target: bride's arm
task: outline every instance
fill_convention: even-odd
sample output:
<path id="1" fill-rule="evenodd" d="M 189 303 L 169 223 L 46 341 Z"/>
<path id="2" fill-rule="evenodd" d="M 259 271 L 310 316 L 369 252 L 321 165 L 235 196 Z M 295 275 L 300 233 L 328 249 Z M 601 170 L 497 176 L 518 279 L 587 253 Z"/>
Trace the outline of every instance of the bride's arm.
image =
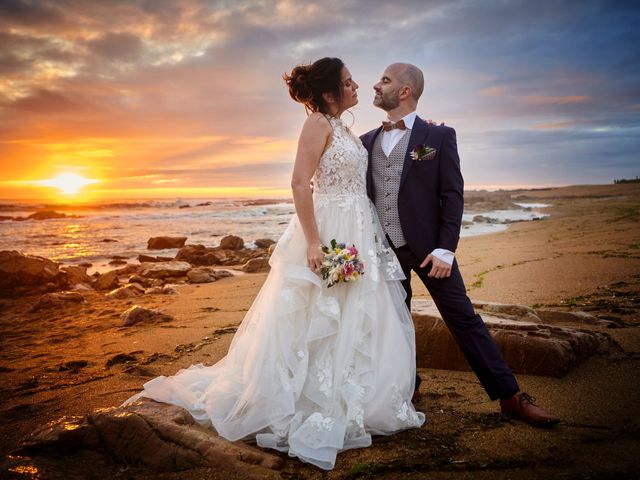
<path id="1" fill-rule="evenodd" d="M 312 192 L 310 186 L 310 182 L 317 168 L 321 156 L 332 134 L 332 127 L 321 113 L 313 113 L 307 119 L 304 124 L 299 138 L 297 152 L 291 182 L 292 191 L 296 212 L 304 233 L 307 243 L 307 259 L 309 267 L 315 271 L 319 270 L 323 260 L 322 244 L 315 219 Z"/>

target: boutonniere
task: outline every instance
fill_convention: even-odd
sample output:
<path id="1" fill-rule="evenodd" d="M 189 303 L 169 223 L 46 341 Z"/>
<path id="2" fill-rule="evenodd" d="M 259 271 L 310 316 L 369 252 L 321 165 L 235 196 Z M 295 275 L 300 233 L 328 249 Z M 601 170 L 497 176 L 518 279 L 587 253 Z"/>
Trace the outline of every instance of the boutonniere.
<path id="1" fill-rule="evenodd" d="M 419 161 L 430 160 L 434 159 L 437 151 L 436 149 L 428 145 L 418 144 L 410 154 L 410 157 L 415 161 Z"/>

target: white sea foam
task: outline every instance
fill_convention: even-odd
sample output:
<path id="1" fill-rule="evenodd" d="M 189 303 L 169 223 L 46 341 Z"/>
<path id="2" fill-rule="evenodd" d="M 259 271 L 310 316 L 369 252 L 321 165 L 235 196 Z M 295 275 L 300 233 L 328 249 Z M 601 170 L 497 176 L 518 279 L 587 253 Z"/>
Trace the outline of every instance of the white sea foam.
<path id="1" fill-rule="evenodd" d="M 244 239 L 248 247 L 253 247 L 253 240 L 260 238 L 270 238 L 276 240 L 280 237 L 294 212 L 293 203 L 283 202 L 254 205 L 242 200 L 232 199 L 204 200 L 149 201 L 128 203 L 120 202 L 106 205 L 65 208 L 47 206 L 46 208 L 79 216 L 76 218 L 64 218 L 39 221 L 35 220 L 19 221 L 0 221 L 0 250 L 19 250 L 28 254 L 44 256 L 65 264 L 91 263 L 95 266 L 89 271 L 111 269 L 107 262 L 115 255 L 127 257 L 130 263 L 136 261 L 139 253 L 174 257 L 176 249 L 146 251 L 147 239 L 154 236 L 188 236 L 187 244 L 202 244 L 216 247 L 222 237 L 229 234 L 238 235 Z M 461 233 L 463 237 L 497 232 L 506 229 L 510 222 L 534 220 L 548 215 L 537 210 L 549 205 L 520 203 L 520 209 L 464 213 L 463 220 L 472 224 L 462 226 Z M 0 203 L 0 215 L 17 216 L 27 216 L 43 206 L 34 207 L 21 204 Z M 477 215 L 484 217 L 485 221 L 473 221 Z M 178 208 L 188 204 L 190 208 Z"/>

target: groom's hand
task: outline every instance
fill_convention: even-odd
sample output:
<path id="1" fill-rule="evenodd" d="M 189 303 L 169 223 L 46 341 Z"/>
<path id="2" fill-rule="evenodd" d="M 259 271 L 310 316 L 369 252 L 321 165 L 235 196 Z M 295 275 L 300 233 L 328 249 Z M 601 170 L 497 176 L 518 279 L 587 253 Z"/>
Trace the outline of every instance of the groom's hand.
<path id="1" fill-rule="evenodd" d="M 430 253 L 420 265 L 420 268 L 424 268 L 430 263 L 432 263 L 432 267 L 430 271 L 427 276 L 433 278 L 446 278 L 450 276 L 451 272 L 452 266 L 441 260 L 431 254 Z"/>

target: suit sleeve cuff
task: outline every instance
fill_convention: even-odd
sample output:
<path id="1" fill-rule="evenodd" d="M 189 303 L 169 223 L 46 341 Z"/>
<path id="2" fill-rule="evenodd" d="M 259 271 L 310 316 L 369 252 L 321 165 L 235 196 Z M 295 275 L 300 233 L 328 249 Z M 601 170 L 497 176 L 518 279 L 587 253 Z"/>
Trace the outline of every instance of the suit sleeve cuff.
<path id="1" fill-rule="evenodd" d="M 435 257 L 449 265 L 452 265 L 455 257 L 453 252 L 450 251 L 445 249 L 439 248 L 437 248 L 430 253 Z"/>

